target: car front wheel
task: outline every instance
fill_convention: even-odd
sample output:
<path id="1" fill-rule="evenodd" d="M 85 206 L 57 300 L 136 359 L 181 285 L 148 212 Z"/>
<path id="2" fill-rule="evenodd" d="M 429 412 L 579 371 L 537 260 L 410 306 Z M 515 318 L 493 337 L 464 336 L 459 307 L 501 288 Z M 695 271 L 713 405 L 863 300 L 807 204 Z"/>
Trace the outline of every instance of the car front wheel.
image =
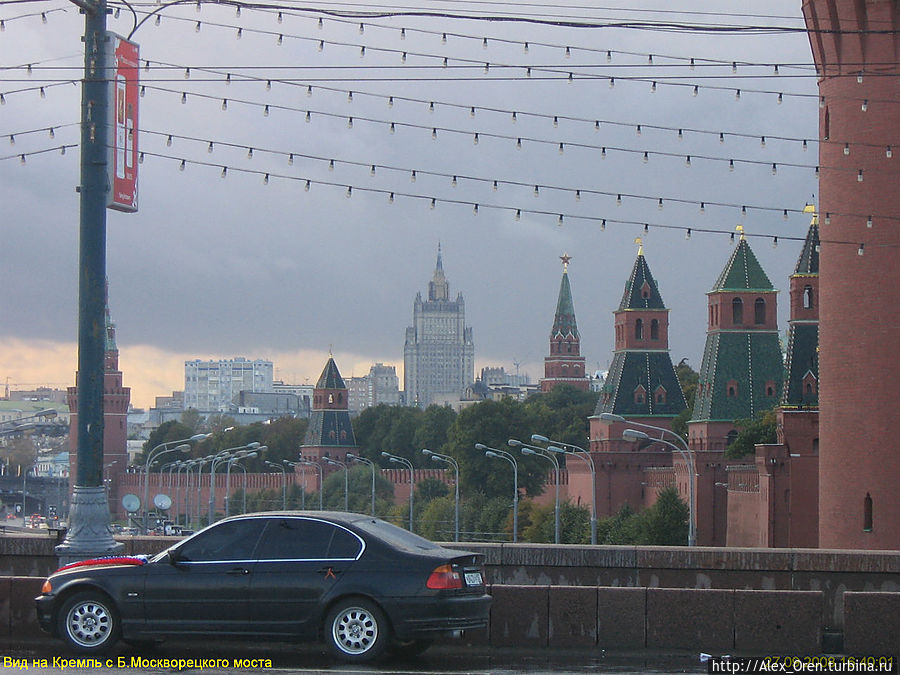
<path id="1" fill-rule="evenodd" d="M 94 592 L 82 592 L 74 595 L 64 602 L 58 614 L 58 631 L 60 636 L 73 650 L 84 653 L 100 653 L 112 646 L 118 640 L 120 629 L 118 615 L 112 603 L 104 596 Z"/>
<path id="2" fill-rule="evenodd" d="M 383 613 L 373 602 L 360 598 L 350 598 L 339 602 L 328 612 L 325 622 L 325 638 L 330 651 L 338 658 L 346 662 L 359 663 L 375 659 L 383 652 L 389 640 L 390 629 Z"/>

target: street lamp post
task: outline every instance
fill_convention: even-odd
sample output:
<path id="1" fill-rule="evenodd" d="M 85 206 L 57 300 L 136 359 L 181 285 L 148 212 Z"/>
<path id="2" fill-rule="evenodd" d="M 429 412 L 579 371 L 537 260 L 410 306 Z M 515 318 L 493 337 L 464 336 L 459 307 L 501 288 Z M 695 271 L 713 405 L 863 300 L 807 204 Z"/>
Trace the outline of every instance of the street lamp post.
<path id="1" fill-rule="evenodd" d="M 689 471 L 694 472 L 690 459 L 683 449 L 672 443 L 661 438 L 657 439 L 651 437 L 644 432 L 633 429 L 625 429 L 622 434 L 624 439 L 632 441 L 636 441 L 643 440 L 663 444 L 680 453 L 688 467 Z M 693 476 L 689 476 L 689 515 L 688 546 L 696 546 L 695 518 L 694 503 L 694 486 Z"/>
<path id="2" fill-rule="evenodd" d="M 229 516 L 230 498 L 230 475 L 232 465 L 240 460 L 244 459 L 257 457 L 259 453 L 266 451 L 268 446 L 261 446 L 255 452 L 244 451 L 236 453 L 227 460 L 226 479 L 226 489 L 224 503 L 225 518 Z"/>
<path id="3" fill-rule="evenodd" d="M 554 522 L 555 533 L 554 540 L 556 544 L 560 544 L 560 469 L 559 462 L 555 456 L 544 451 L 545 449 L 535 446 L 531 446 L 515 439 L 509 439 L 507 444 L 511 447 L 520 447 L 521 451 L 524 455 L 529 455 L 541 457 L 551 462 L 555 471 L 555 499 Z"/>
<path id="4" fill-rule="evenodd" d="M 349 512 L 349 491 L 348 468 L 347 463 L 325 456 L 321 459 L 329 464 L 342 467 L 344 474 L 344 511 Z"/>
<path id="5" fill-rule="evenodd" d="M 452 465 L 455 471 L 454 518 L 454 541 L 459 542 L 459 527 L 460 505 L 459 480 L 459 466 L 456 460 L 452 456 L 434 452 L 428 449 L 422 449 L 421 452 L 425 455 L 431 457 L 432 461 L 441 462 Z"/>
<path id="6" fill-rule="evenodd" d="M 282 492 L 283 502 L 282 509 L 286 511 L 286 470 L 283 465 L 268 461 L 265 461 L 264 464 L 268 466 L 276 468 L 281 471 L 282 475 Z"/>
<path id="7" fill-rule="evenodd" d="M 498 449 L 490 447 L 480 443 L 476 443 L 474 448 L 484 451 L 484 454 L 489 457 L 503 459 L 510 463 L 513 467 L 514 485 L 513 508 L 513 543 L 517 543 L 518 531 L 518 503 L 519 499 L 518 480 L 518 465 L 516 459 L 511 453 Z"/>
<path id="8" fill-rule="evenodd" d="M 410 473 L 410 486 L 409 509 L 409 531 L 414 532 L 414 492 L 415 488 L 414 469 L 412 462 L 405 458 L 383 451 L 381 455 L 392 462 L 401 464 L 407 467 Z"/>
<path id="9" fill-rule="evenodd" d="M 591 501 L 592 505 L 591 520 L 591 545 L 597 545 L 597 525 L 598 521 L 597 512 L 596 494 L 597 490 L 596 479 L 596 470 L 595 465 L 590 453 L 584 449 L 578 446 L 550 439 L 544 436 L 537 434 L 532 434 L 531 439 L 533 443 L 538 442 L 549 444 L 554 443 L 561 447 L 548 446 L 547 450 L 553 452 L 570 455 L 586 462 L 589 466 L 591 474 Z"/>
<path id="10" fill-rule="evenodd" d="M 203 465 L 212 461 L 215 455 L 209 455 L 197 460 L 198 471 L 197 478 L 197 482 L 196 517 L 198 527 L 202 524 L 200 513 L 201 509 L 202 485 L 202 473 Z"/>
<path id="11" fill-rule="evenodd" d="M 691 517 L 690 527 L 691 535 L 690 545 L 696 545 L 696 532 L 694 484 L 697 475 L 696 458 L 689 444 L 677 433 L 669 429 L 628 420 L 622 416 L 611 413 L 601 413 L 599 417 L 602 421 L 623 423 L 655 431 L 672 436 L 678 443 L 677 449 L 685 460 L 691 473 L 690 478 L 689 493 Z M 663 439 L 650 439 L 659 441 Z M 666 442 L 669 446 L 673 444 Z"/>
<path id="12" fill-rule="evenodd" d="M 321 465 L 312 461 L 303 459 L 301 455 L 297 463 L 302 465 L 314 467 L 318 474 L 319 483 L 318 498 L 318 507 L 321 512 L 323 509 L 323 493 L 324 489 L 323 478 L 323 469 Z"/>
<path id="13" fill-rule="evenodd" d="M 376 480 L 376 466 L 374 462 L 366 458 L 358 456 L 352 453 L 347 453 L 346 458 L 350 460 L 369 465 L 371 468 L 371 515 L 375 517 Z"/>
<path id="14" fill-rule="evenodd" d="M 149 468 L 154 458 L 170 452 L 188 452 L 191 448 L 190 443 L 208 438 L 209 434 L 197 434 L 189 438 L 161 443 L 149 451 L 145 460 L 144 471 L 143 510 L 144 508 L 143 527 L 145 535 L 148 530 L 149 504 Z"/>
<path id="15" fill-rule="evenodd" d="M 215 523 L 215 471 L 218 465 L 236 452 L 243 450 L 256 450 L 261 447 L 259 442 L 252 442 L 244 445 L 228 448 L 222 450 L 212 456 L 210 468 L 209 505 L 209 524 Z"/>

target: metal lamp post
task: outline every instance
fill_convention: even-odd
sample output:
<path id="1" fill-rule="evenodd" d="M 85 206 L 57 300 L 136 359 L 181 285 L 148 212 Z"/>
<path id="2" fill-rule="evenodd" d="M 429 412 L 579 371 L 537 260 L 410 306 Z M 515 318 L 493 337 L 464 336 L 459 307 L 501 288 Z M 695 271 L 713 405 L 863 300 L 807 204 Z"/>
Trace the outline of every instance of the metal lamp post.
<path id="1" fill-rule="evenodd" d="M 347 453 L 346 458 L 353 461 L 369 465 L 371 468 L 371 516 L 375 516 L 376 484 L 376 467 L 374 462 L 366 458 L 358 456 L 352 453 Z"/>
<path id="2" fill-rule="evenodd" d="M 326 456 L 321 459 L 327 463 L 336 466 L 342 467 L 344 474 L 344 511 L 349 512 L 349 491 L 348 468 L 347 463 L 336 460 Z"/>
<path id="3" fill-rule="evenodd" d="M 509 439 L 507 444 L 511 447 L 519 447 L 524 455 L 529 455 L 541 457 L 551 462 L 555 471 L 555 499 L 554 522 L 555 533 L 554 542 L 560 544 L 560 469 L 559 462 L 555 456 L 544 451 L 544 449 L 536 446 L 530 446 L 516 439 Z"/>
<path id="4" fill-rule="evenodd" d="M 281 464 L 276 463 L 268 461 L 265 461 L 264 464 L 271 467 L 278 469 L 282 474 L 282 494 L 283 502 L 282 509 L 286 511 L 286 471 L 285 467 Z"/>
<path id="5" fill-rule="evenodd" d="M 304 459 L 301 456 L 298 461 L 298 464 L 314 467 L 317 471 L 319 480 L 318 501 L 319 512 L 323 510 L 323 493 L 324 489 L 323 476 L 323 469 L 321 465 L 312 461 Z"/>
<path id="6" fill-rule="evenodd" d="M 243 450 L 255 450 L 261 447 L 259 442 L 253 442 L 243 445 L 224 449 L 213 455 L 210 465 L 209 506 L 209 516 L 208 521 L 210 525 L 215 521 L 215 470 L 219 464 L 234 453 Z"/>
<path id="7" fill-rule="evenodd" d="M 145 460 L 143 481 L 144 485 L 142 506 L 144 511 L 143 524 L 144 533 L 146 534 L 148 530 L 149 504 L 149 468 L 154 459 L 171 452 L 187 452 L 191 450 L 191 442 L 202 440 L 208 437 L 210 434 L 198 434 L 188 438 L 175 441 L 164 442 L 151 449 Z"/>
<path id="8" fill-rule="evenodd" d="M 234 463 L 242 459 L 257 457 L 259 453 L 266 450 L 268 446 L 261 446 L 255 452 L 245 451 L 236 453 L 227 460 L 226 475 L 226 488 L 224 502 L 224 510 L 226 519 L 230 514 L 229 510 L 230 504 L 230 478 L 231 468 Z"/>
<path id="9" fill-rule="evenodd" d="M 593 458 L 589 452 L 578 446 L 550 439 L 544 436 L 537 434 L 532 434 L 531 439 L 533 443 L 537 442 L 544 443 L 554 443 L 561 447 L 548 446 L 546 450 L 563 454 L 571 455 L 585 461 L 589 466 L 591 474 L 591 495 L 592 499 L 591 526 L 591 545 L 597 545 L 597 525 L 598 521 L 597 512 L 596 494 L 597 490 L 596 479 L 596 470 Z"/>
<path id="10" fill-rule="evenodd" d="M 412 462 L 405 458 L 383 451 L 381 455 L 392 462 L 401 464 L 407 467 L 410 473 L 410 486 L 409 509 L 409 531 L 414 532 L 414 492 L 415 488 L 414 473 L 414 468 Z"/>
<path id="11" fill-rule="evenodd" d="M 459 542 L 460 501 L 459 484 L 459 466 L 456 460 L 452 456 L 434 452 L 428 449 L 422 449 L 421 452 L 425 455 L 431 457 L 432 461 L 441 462 L 452 465 L 455 471 L 454 512 L 454 541 Z"/>
<path id="12" fill-rule="evenodd" d="M 652 438 L 644 432 L 633 429 L 625 429 L 622 435 L 625 440 L 636 441 L 648 441 L 663 444 L 680 453 L 688 466 L 689 471 L 694 471 L 689 456 L 685 453 L 683 449 L 668 441 L 663 439 Z M 689 483 L 689 513 L 688 546 L 696 546 L 696 541 L 695 500 L 694 493 L 694 483 L 693 476 L 690 476 Z"/>
<path id="13" fill-rule="evenodd" d="M 512 465 L 513 469 L 514 485 L 513 508 L 513 543 L 517 543 L 518 531 L 518 503 L 519 499 L 518 480 L 518 465 L 515 458 L 511 453 L 498 449 L 490 447 L 480 443 L 476 443 L 475 448 L 482 451 L 488 457 L 504 459 Z"/>

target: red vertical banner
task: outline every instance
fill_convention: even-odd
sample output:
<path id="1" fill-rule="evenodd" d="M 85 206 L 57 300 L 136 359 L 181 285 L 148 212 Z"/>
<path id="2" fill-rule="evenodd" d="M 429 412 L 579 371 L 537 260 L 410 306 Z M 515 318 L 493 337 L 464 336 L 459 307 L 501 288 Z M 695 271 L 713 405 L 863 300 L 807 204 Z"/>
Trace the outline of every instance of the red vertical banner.
<path id="1" fill-rule="evenodd" d="M 110 188 L 107 204 L 108 208 L 126 212 L 136 212 L 138 208 L 138 112 L 139 90 L 139 46 L 113 33 L 107 33 L 112 48 L 108 51 L 111 63 L 106 71 L 110 74 L 111 102 L 110 119 L 107 168 Z"/>

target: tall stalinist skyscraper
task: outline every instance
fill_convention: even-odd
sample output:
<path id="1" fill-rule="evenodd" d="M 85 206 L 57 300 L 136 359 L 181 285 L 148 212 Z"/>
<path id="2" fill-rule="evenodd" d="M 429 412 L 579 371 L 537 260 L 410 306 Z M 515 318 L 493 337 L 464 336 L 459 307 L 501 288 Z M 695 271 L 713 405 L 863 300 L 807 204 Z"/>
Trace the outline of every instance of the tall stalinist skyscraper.
<path id="1" fill-rule="evenodd" d="M 417 293 L 414 303 L 413 325 L 407 328 L 404 350 L 404 386 L 407 405 L 425 407 L 431 403 L 436 395 L 462 395 L 467 386 L 474 381 L 474 347 L 472 329 L 465 326 L 465 304 L 461 292 L 454 300 L 450 301 L 449 286 L 443 272 L 441 249 L 439 244 L 436 266 L 432 280 L 428 287 L 428 299 L 423 301 L 421 293 Z"/>

